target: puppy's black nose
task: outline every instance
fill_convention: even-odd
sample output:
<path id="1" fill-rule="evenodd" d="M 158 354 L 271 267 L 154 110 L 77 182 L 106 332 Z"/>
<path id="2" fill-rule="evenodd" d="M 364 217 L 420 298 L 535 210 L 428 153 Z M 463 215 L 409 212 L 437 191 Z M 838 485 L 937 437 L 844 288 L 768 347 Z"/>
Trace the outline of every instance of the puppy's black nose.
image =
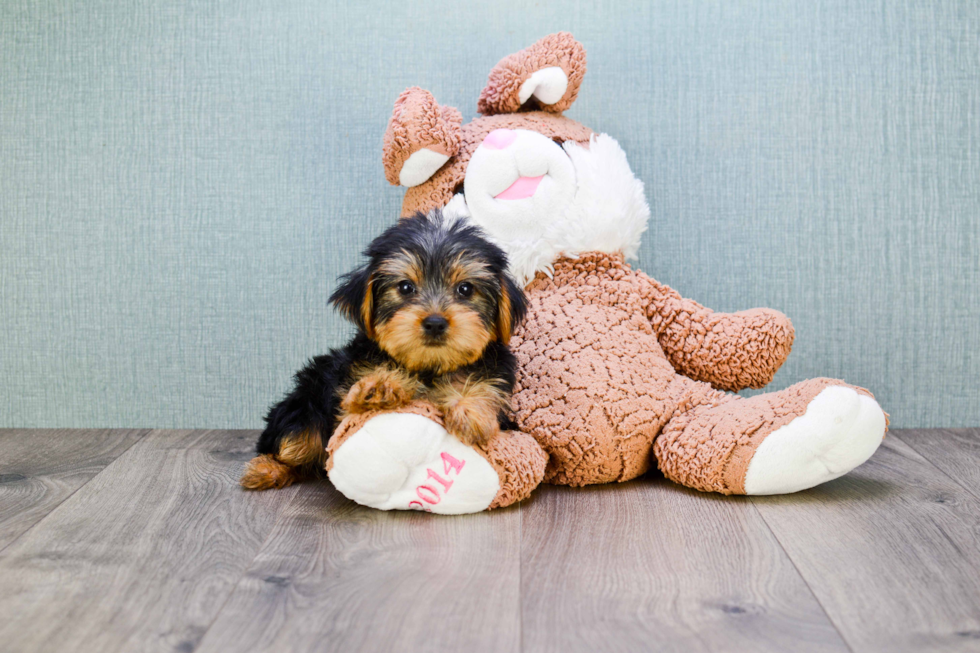
<path id="1" fill-rule="evenodd" d="M 448 322 L 445 317 L 438 315 L 430 315 L 422 320 L 422 326 L 427 336 L 437 337 L 443 335 L 448 326 Z"/>

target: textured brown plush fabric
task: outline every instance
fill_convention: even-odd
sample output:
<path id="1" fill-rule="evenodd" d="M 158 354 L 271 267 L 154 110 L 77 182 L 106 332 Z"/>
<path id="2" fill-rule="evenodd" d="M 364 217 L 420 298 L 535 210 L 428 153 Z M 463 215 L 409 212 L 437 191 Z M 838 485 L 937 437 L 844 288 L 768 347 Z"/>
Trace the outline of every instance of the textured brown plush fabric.
<path id="1" fill-rule="evenodd" d="M 492 69 L 478 102 L 478 111 L 485 115 L 517 112 L 520 108 L 519 89 L 535 71 L 550 67 L 561 67 L 568 79 L 568 85 L 565 93 L 559 101 L 550 105 L 540 105 L 544 111 L 559 113 L 568 109 L 576 98 L 586 70 L 586 53 L 584 48 L 570 33 L 561 32 L 544 37 L 531 46 L 504 58 Z"/>
<path id="2" fill-rule="evenodd" d="M 768 381 L 786 356 L 765 355 L 775 339 L 789 347 L 793 330 L 784 316 L 774 311 L 759 310 L 735 314 L 715 314 L 629 267 L 621 256 L 595 252 L 556 262 L 553 280 L 540 273 L 528 287 L 530 314 L 511 342 L 520 364 L 513 402 L 518 422 L 550 456 L 544 481 L 557 484 L 578 485 L 629 480 L 646 471 L 654 452 L 663 471 L 670 478 L 690 487 L 727 493 L 744 492 L 744 475 L 751 456 L 766 435 L 805 412 L 807 402 L 828 385 L 846 385 L 826 378 L 809 381 L 783 391 L 743 400 L 678 373 L 696 364 L 705 369 L 717 354 L 738 346 L 749 352 L 715 375 L 704 374 L 724 387 L 742 387 L 739 383 Z M 746 314 L 759 321 L 765 315 L 778 329 L 752 332 L 743 327 Z M 694 320 L 702 319 L 713 325 L 710 339 Z"/>
<path id="3" fill-rule="evenodd" d="M 532 492 L 543 480 L 548 457 L 530 435 L 520 432 L 503 432 L 478 449 L 497 471 L 500 478 L 500 490 L 490 505 L 489 509 L 508 506 L 528 498 Z"/>
<path id="4" fill-rule="evenodd" d="M 400 94 L 395 104 L 393 112 L 384 136 L 383 159 L 386 178 L 393 185 L 399 185 L 399 174 L 404 163 L 414 152 L 426 147 L 445 155 L 453 156 L 459 147 L 462 116 L 455 107 L 439 107 L 431 93 L 418 87 L 411 87 Z"/>
<path id="5" fill-rule="evenodd" d="M 562 142 L 569 140 L 587 144 L 592 134 L 590 129 L 570 119 L 551 113 L 537 111 L 528 113 L 498 115 L 478 118 L 462 127 L 458 152 L 427 181 L 417 186 L 407 189 L 403 202 L 401 216 L 408 217 L 419 211 L 424 212 L 445 206 L 462 187 L 469 159 L 488 134 L 495 129 L 524 129 L 536 132 Z M 407 159 L 410 153 L 401 160 Z"/>
<path id="6" fill-rule="evenodd" d="M 529 435 L 519 432 L 501 432 L 486 444 L 475 448 L 499 474 L 500 489 L 487 509 L 506 507 L 527 498 L 543 480 L 547 456 Z M 329 472 L 333 466 L 333 455 L 345 441 L 360 429 L 369 419 L 383 413 L 376 411 L 347 416 L 337 427 L 326 448 L 328 456 L 325 468 Z M 432 404 L 422 401 L 416 401 L 409 405 L 391 412 L 406 413 L 421 415 L 443 425 L 441 414 Z"/>

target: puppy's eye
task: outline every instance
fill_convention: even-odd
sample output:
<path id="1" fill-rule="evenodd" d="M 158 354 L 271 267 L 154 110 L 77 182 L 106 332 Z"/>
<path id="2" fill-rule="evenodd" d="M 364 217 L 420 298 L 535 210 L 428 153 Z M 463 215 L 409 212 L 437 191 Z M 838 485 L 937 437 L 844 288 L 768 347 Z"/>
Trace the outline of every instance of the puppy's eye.
<path id="1" fill-rule="evenodd" d="M 467 282 L 461 282 L 457 287 L 457 292 L 461 297 L 468 298 L 472 296 L 474 289 L 471 283 Z"/>
<path id="2" fill-rule="evenodd" d="M 409 296 L 415 292 L 415 285 L 408 281 L 401 281 L 397 287 L 399 293 L 403 296 Z"/>

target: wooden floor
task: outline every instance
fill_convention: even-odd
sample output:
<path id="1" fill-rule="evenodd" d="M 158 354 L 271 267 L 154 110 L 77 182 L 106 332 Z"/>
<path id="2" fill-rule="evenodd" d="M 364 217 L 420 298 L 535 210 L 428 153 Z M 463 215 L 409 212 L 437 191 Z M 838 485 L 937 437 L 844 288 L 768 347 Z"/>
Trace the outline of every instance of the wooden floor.
<path id="1" fill-rule="evenodd" d="M 257 434 L 241 431 L 0 431 L 0 649 L 6 653 L 49 651 L 201 651 L 569 651 L 980 651 L 980 429 L 893 431 L 871 461 L 842 479 L 797 495 L 762 498 L 726 497 L 685 490 L 655 474 L 626 484 L 579 489 L 543 487 L 522 506 L 476 515 L 452 517 L 374 511 L 351 504 L 324 481 L 261 494 L 241 491 L 236 480 Z"/>

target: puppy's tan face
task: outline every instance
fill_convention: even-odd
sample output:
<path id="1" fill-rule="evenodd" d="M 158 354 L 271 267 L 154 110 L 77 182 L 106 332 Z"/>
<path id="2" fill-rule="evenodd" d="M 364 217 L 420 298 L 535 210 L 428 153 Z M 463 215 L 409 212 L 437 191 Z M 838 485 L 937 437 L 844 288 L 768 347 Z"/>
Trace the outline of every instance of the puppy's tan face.
<path id="1" fill-rule="evenodd" d="M 501 289 L 498 278 L 488 265 L 475 256 L 461 253 L 446 261 L 431 260 L 418 253 L 402 251 L 383 262 L 377 269 L 373 284 L 373 331 L 377 344 L 400 364 L 411 370 L 429 370 L 443 374 L 476 361 L 495 335 L 494 326 Z"/>

